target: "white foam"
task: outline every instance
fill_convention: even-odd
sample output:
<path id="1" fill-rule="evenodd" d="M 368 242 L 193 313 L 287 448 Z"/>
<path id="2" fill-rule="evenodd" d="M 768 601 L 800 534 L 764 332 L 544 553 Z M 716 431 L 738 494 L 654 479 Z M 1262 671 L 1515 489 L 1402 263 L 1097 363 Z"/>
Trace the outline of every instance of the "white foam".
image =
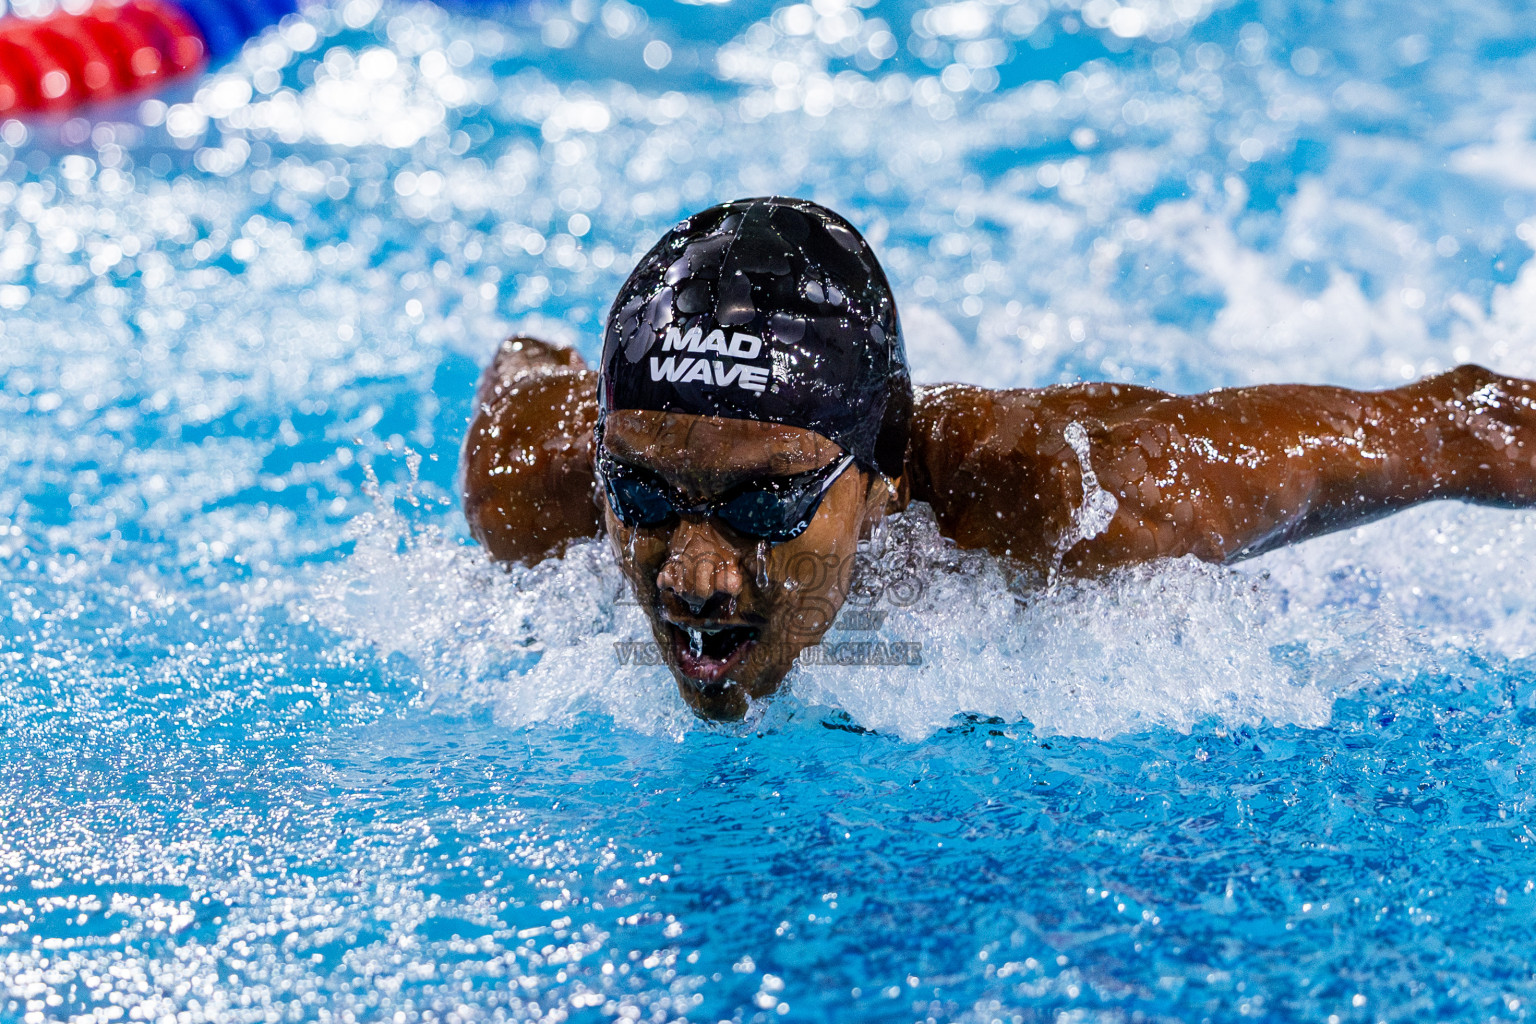
<path id="1" fill-rule="evenodd" d="M 691 717 L 664 668 L 622 664 L 615 644 L 649 639 L 640 609 L 627 599 L 617 567 L 605 542 L 576 544 L 562 559 L 549 559 L 536 566 L 505 569 L 491 563 L 479 547 L 467 545 L 430 526 L 415 526 L 386 507 L 354 522 L 355 553 L 324 574 L 311 596 L 296 607 L 328 627 L 389 653 L 401 653 L 413 661 L 428 699 L 452 705 L 491 703 L 499 720 L 515 727 L 545 721 L 567 722 L 584 713 L 606 714 L 622 727 L 646 733 L 682 734 Z"/>
<path id="2" fill-rule="evenodd" d="M 843 712 L 866 728 L 917 741 L 969 714 L 1032 722 L 1038 733 L 1106 737 L 1163 727 L 1187 731 L 1208 720 L 1226 728 L 1257 724 L 1319 726 L 1328 721 L 1334 696 L 1367 682 L 1411 672 L 1421 659 L 1420 648 L 1389 611 L 1292 591 L 1281 581 L 1183 559 L 1038 591 L 1012 588 L 1006 566 L 982 554 L 958 551 L 941 537 L 924 505 L 891 520 L 884 549 L 863 568 L 864 593 L 882 595 L 858 606 L 886 613 L 878 631 L 833 630 L 828 642 L 871 640 L 921 644 L 921 666 L 797 666 L 779 703 Z M 332 569 L 301 609 L 335 631 L 410 658 L 430 700 L 490 705 L 502 723 L 571 722 L 588 713 L 608 716 L 623 729 L 678 736 L 699 726 L 682 703 L 665 668 L 623 664 L 615 645 L 650 640 L 644 615 L 627 597 L 608 545 L 600 541 L 578 545 L 565 558 L 507 571 L 490 564 L 479 549 L 385 512 L 355 523 L 356 553 Z"/>
<path id="3" fill-rule="evenodd" d="M 1322 617 L 1351 608 L 1378 621 L 1385 628 L 1414 636 L 1418 643 L 1449 651 L 1467 649 L 1514 659 L 1536 654 L 1536 593 L 1531 589 L 1528 567 L 1536 561 L 1536 514 L 1442 502 L 1419 507 L 1372 524 L 1279 550 L 1238 567 L 1241 572 L 1266 576 L 1267 585 L 1279 586 L 1293 605 Z M 1413 672 L 1412 661 L 1396 667 L 1384 661 L 1383 668 L 1401 675 Z"/>
<path id="4" fill-rule="evenodd" d="M 1047 590 L 1021 592 L 1009 586 L 1005 567 L 982 554 L 956 552 L 920 507 L 894 523 L 903 559 L 916 555 L 927 586 L 918 602 L 890 608 L 880 634 L 923 644 L 922 667 L 882 669 L 815 666 L 800 670 L 794 690 L 802 700 L 843 710 L 866 727 L 917 739 L 949 724 L 957 713 L 981 714 L 1009 721 L 1030 720 L 1039 733 L 1105 737 L 1163 727 L 1186 731 L 1208 718 L 1228 727 L 1262 722 L 1316 726 L 1328 721 L 1334 687 L 1355 685 L 1343 676 L 1324 686 L 1296 669 L 1282 648 L 1299 640 L 1280 591 L 1226 570 L 1185 559 L 1113 574 L 1099 581 L 1062 583 Z"/>

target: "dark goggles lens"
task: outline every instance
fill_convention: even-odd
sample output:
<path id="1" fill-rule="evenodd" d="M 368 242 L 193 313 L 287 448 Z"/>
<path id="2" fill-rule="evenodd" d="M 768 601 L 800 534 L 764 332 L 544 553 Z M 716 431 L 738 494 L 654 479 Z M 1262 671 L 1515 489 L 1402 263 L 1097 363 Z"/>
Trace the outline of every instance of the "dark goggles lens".
<path id="1" fill-rule="evenodd" d="M 746 535 L 774 539 L 787 539 L 800 533 L 808 526 L 810 517 L 804 514 L 803 501 L 794 500 L 807 495 L 818 505 L 820 494 L 805 495 L 779 494 L 763 488 L 740 494 L 716 509 L 716 515 L 733 529 Z"/>
<path id="2" fill-rule="evenodd" d="M 605 472 L 603 476 L 607 487 L 611 505 L 619 519 L 627 526 L 650 527 L 660 525 L 670 519 L 675 513 L 674 506 L 666 494 L 653 486 L 641 481 L 611 474 Z"/>
<path id="3" fill-rule="evenodd" d="M 853 461 L 851 456 L 821 468 L 759 486 L 747 485 L 722 499 L 691 505 L 684 504 L 672 490 L 642 471 L 622 465 L 600 453 L 597 467 L 616 517 L 627 527 L 657 527 L 682 514 L 716 516 L 733 530 L 743 535 L 775 542 L 790 540 L 804 532 L 814 517 L 823 496 L 843 470 Z"/>

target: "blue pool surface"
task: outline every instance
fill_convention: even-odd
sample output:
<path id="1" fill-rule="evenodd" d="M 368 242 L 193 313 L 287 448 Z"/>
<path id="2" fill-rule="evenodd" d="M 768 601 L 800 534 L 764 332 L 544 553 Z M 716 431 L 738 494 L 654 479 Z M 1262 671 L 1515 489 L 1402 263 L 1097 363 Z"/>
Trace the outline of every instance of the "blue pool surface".
<path id="1" fill-rule="evenodd" d="M 916 378 L 1015 386 L 1110 378 L 1184 390 L 1285 379 L 1383 387 L 1466 360 L 1536 377 L 1536 36 L 1524 4 L 1438 0 L 1388 5 L 1173 0 L 769 5 L 577 0 L 503 7 L 336 0 L 259 37 L 223 70 L 172 93 L 64 121 L 0 125 L 0 1021 L 939 1021 L 1522 1020 L 1536 998 L 1536 819 L 1529 768 L 1536 759 L 1536 514 L 1438 504 L 1228 569 L 1176 561 L 1041 593 L 1013 593 L 999 564 L 947 548 L 920 509 L 901 517 L 871 553 L 861 609 L 840 636 L 922 644 L 921 666 L 803 666 L 786 695 L 740 726 L 693 721 L 664 671 L 620 656 L 645 630 L 601 542 L 532 569 L 500 570 L 467 540 L 453 481 L 477 369 L 510 330 L 535 331 L 596 355 L 605 305 L 639 254 L 681 215 L 742 194 L 801 194 L 836 207 L 866 231 L 893 278 Z"/>

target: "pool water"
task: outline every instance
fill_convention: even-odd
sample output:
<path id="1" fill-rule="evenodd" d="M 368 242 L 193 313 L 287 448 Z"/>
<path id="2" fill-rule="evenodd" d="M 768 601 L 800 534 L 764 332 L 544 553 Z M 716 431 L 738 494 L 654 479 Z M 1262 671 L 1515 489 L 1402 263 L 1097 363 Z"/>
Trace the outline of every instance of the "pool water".
<path id="1" fill-rule="evenodd" d="M 1536 998 L 1536 816 L 1527 769 L 1536 758 L 1536 515 L 1438 504 L 1224 570 L 1182 561 L 1022 594 L 995 561 L 948 548 L 920 509 L 899 518 L 868 552 L 858 597 L 833 639 L 919 651 L 918 664 L 802 666 L 787 693 L 735 727 L 693 721 L 664 671 L 632 655 L 647 633 L 601 542 L 529 570 L 493 568 L 466 538 L 453 480 L 477 368 L 512 329 L 569 341 L 594 358 L 608 298 L 652 239 L 685 213 L 741 194 L 805 194 L 848 214 L 880 251 L 897 293 L 916 378 L 1014 386 L 1113 378 L 1183 390 L 1284 379 L 1383 387 L 1466 360 L 1536 376 L 1536 39 L 1523 4 L 1440 0 L 1388 5 L 1173 0 L 693 6 L 581 0 L 500 9 L 339 0 L 258 38 L 234 64 L 178 92 L 66 121 L 0 125 L 0 1020 L 557 1021 L 1518 1020 Z"/>

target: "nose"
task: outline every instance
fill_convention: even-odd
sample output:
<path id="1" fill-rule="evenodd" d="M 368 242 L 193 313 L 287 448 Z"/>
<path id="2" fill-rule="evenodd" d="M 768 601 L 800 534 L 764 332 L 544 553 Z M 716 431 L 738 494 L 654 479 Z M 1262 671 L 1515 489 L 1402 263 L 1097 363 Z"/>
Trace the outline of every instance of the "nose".
<path id="1" fill-rule="evenodd" d="M 743 576 L 737 556 L 717 530 L 706 521 L 685 520 L 673 532 L 667 558 L 658 574 L 657 585 L 664 595 L 669 595 L 685 605 L 693 615 L 699 615 L 713 603 L 720 604 L 725 615 L 733 614 L 735 600 L 742 592 Z"/>

